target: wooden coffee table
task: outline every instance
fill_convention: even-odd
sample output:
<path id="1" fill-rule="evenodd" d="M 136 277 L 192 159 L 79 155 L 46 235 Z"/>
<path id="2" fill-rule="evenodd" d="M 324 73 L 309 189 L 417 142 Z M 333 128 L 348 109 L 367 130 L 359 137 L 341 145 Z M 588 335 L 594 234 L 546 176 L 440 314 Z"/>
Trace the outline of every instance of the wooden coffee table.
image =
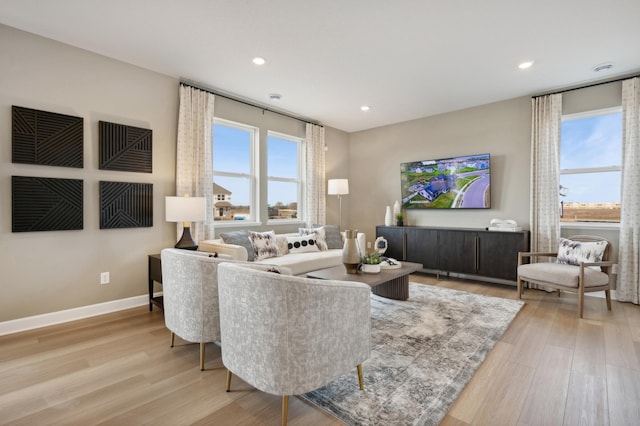
<path id="1" fill-rule="evenodd" d="M 307 273 L 307 278 L 313 278 L 330 280 L 351 281 L 361 282 L 370 285 L 373 293 L 380 296 L 392 299 L 401 300 L 407 300 L 409 296 L 409 275 L 414 272 L 423 269 L 423 265 L 418 263 L 406 262 L 401 262 L 401 267 L 394 269 L 383 269 L 378 273 L 374 274 L 370 273 L 364 273 L 360 271 L 356 274 L 347 274 L 344 265 L 318 270 Z"/>

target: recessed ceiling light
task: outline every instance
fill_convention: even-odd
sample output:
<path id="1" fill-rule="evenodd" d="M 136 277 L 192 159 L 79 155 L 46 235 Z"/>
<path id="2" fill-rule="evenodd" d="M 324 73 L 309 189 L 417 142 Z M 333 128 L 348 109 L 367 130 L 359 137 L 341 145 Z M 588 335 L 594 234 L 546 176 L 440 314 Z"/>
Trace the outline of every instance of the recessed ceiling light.
<path id="1" fill-rule="evenodd" d="M 273 101 L 277 101 L 281 100 L 282 97 L 283 96 L 277 93 L 272 93 L 270 94 L 269 95 L 269 99 Z"/>
<path id="2" fill-rule="evenodd" d="M 534 61 L 527 61 L 520 63 L 518 66 L 519 69 L 527 69 L 531 67 L 534 63 Z"/>
<path id="3" fill-rule="evenodd" d="M 264 58 L 260 57 L 256 57 L 252 60 L 254 64 L 259 65 L 263 65 L 267 62 L 266 61 Z"/>
<path id="4" fill-rule="evenodd" d="M 613 68 L 613 64 L 611 63 L 603 63 L 593 67 L 593 71 L 596 72 L 605 71 L 610 69 Z"/>
<path id="5" fill-rule="evenodd" d="M 363 111 L 368 111 L 370 110 L 370 106 L 366 105 L 364 105 L 359 108 Z"/>

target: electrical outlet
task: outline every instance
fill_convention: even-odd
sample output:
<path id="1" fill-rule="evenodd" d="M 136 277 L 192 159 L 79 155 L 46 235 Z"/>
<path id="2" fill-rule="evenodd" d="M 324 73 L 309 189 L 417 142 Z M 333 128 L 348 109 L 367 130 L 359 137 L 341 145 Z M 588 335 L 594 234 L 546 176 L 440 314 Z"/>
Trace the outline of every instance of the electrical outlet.
<path id="1" fill-rule="evenodd" d="M 371 242 L 367 242 L 367 249 L 371 249 Z"/>
<path id="2" fill-rule="evenodd" d="M 618 274 L 618 264 L 616 263 L 617 264 L 613 264 L 611 269 L 611 273 L 614 274 Z"/>
<path id="3" fill-rule="evenodd" d="M 100 275 L 100 284 L 108 284 L 110 281 L 110 273 L 108 272 L 102 272 Z"/>

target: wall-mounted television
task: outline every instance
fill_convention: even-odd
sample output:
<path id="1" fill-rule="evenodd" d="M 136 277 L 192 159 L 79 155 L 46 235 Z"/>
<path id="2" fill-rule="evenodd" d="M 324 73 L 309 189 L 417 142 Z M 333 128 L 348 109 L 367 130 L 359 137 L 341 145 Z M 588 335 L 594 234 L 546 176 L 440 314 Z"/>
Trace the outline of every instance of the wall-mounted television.
<path id="1" fill-rule="evenodd" d="M 401 163 L 401 185 L 402 207 L 406 209 L 483 209 L 490 208 L 490 183 L 491 177 L 490 154 L 478 154 L 439 159 Z"/>

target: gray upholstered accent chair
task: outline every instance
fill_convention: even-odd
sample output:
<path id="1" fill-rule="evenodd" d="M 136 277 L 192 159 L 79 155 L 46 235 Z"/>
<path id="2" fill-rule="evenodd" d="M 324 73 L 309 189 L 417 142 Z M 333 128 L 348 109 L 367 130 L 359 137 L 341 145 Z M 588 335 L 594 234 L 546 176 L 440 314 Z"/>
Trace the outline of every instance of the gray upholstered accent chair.
<path id="1" fill-rule="evenodd" d="M 524 282 L 532 283 L 556 289 L 559 295 L 561 290 L 578 293 L 579 317 L 583 319 L 584 294 L 590 292 L 605 291 L 607 307 L 611 310 L 610 290 L 612 261 L 609 261 L 611 245 L 606 239 L 597 236 L 577 235 L 566 239 L 562 238 L 557 253 L 541 252 L 522 252 L 518 253 L 517 289 L 519 298 L 521 298 L 524 290 Z M 556 263 L 546 262 L 526 263 L 524 259 L 537 258 L 537 257 L 556 258 Z"/>
<path id="2" fill-rule="evenodd" d="M 210 257 L 210 253 L 203 253 L 180 249 L 168 248 L 161 251 L 163 290 L 163 308 L 166 327 L 171 331 L 171 348 L 175 344 L 175 334 L 186 341 L 200 344 L 200 369 L 204 371 L 205 343 L 220 341 L 220 327 L 218 297 L 217 268 L 221 262 L 230 261 L 215 257 Z"/>
<path id="3" fill-rule="evenodd" d="M 357 367 L 360 389 L 364 389 L 361 364 L 370 356 L 370 287 L 362 283 L 312 279 L 247 268 L 241 263 L 226 263 L 219 266 L 218 275 L 221 327 L 222 362 L 228 370 L 226 390 L 230 391 L 232 375 L 236 375 L 252 386 L 264 392 L 282 396 L 282 425 L 287 424 L 288 396 L 313 391 Z"/>

